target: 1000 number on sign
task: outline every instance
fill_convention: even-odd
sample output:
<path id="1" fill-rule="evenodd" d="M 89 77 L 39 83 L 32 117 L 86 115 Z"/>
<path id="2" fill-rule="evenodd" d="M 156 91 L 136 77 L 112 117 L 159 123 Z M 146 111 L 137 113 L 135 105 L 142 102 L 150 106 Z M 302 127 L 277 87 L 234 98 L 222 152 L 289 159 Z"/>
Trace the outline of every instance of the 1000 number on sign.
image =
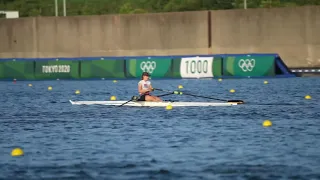
<path id="1" fill-rule="evenodd" d="M 201 61 L 202 60 L 194 61 L 196 60 L 191 60 L 191 62 L 189 61 L 184 62 L 186 63 L 186 73 L 190 73 L 189 72 L 193 74 L 197 72 L 198 73 L 207 73 L 208 71 L 208 62 L 207 60 Z"/>

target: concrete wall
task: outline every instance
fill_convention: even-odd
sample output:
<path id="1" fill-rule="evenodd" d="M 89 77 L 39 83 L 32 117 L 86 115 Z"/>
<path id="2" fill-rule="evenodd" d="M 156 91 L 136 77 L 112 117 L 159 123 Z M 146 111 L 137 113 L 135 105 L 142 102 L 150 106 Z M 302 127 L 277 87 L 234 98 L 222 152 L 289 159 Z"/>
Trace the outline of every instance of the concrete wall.
<path id="1" fill-rule="evenodd" d="M 23 19 L 0 19 L 0 58 L 3 57 L 34 57 L 34 48 L 36 39 L 36 35 L 34 31 L 35 30 L 34 26 L 35 22 L 35 18 L 25 18 Z"/>
<path id="2" fill-rule="evenodd" d="M 175 13 L 128 15 L 83 16 L 71 17 L 46 17 L 24 18 L 13 20 L 0 19 L 0 58 L 7 57 L 67 57 L 90 56 L 116 56 L 149 55 L 191 54 L 208 54 L 208 12 L 203 11 L 201 12 Z M 12 39 L 16 39 L 16 49 L 12 44 Z"/>
<path id="3" fill-rule="evenodd" d="M 233 10 L 225 11 L 212 11 L 211 17 L 212 33 L 212 53 L 279 53 L 289 67 L 301 67 L 316 66 L 320 67 L 320 6 L 316 7 L 306 7 L 286 8 L 264 9 Z"/>
<path id="4" fill-rule="evenodd" d="M 163 55 L 171 55 L 221 53 L 279 53 L 289 67 L 299 67 L 320 66 L 320 6 L 312 7 L 262 9 L 216 11 L 185 12 L 153 14 L 125 15 L 85 16 L 67 17 L 41 17 L 10 19 L 0 19 L 0 58 L 54 57 L 104 56 Z"/>

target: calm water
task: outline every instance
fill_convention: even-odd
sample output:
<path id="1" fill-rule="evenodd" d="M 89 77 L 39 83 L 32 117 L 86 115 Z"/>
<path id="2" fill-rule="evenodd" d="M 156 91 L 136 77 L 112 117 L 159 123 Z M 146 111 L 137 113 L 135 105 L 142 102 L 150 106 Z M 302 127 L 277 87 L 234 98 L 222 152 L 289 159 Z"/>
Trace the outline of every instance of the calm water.
<path id="1" fill-rule="evenodd" d="M 114 84 L 112 80 L 82 81 L 46 81 L 0 82 L 0 179 L 139 179 L 295 179 L 320 179 L 320 78 L 292 78 L 288 79 L 267 79 L 270 84 L 263 84 L 264 79 L 248 79 L 226 80 L 219 82 L 215 79 L 197 80 L 153 80 L 154 87 L 176 91 L 178 85 L 184 85 L 184 91 L 224 99 L 243 99 L 247 104 L 229 107 L 181 107 L 168 111 L 163 108 L 148 108 L 89 106 L 72 106 L 67 100 L 107 100 L 114 94 L 118 100 L 127 100 L 136 93 L 138 80 L 120 80 Z M 186 101 L 207 101 L 209 100 L 179 95 L 171 95 L 167 99 Z M 20 157 L 13 157 L 9 154 L 14 147 L 23 147 L 25 154 Z M 266 128 L 261 125 L 266 118 L 273 122 L 273 126 Z M 306 94 L 313 96 L 311 100 L 303 99 Z M 75 90 L 81 90 L 81 95 L 75 95 Z M 229 93 L 229 89 L 236 89 L 235 93 Z M 52 91 L 47 90 L 48 85 L 53 87 Z M 29 87 L 30 82 L 33 86 Z"/>

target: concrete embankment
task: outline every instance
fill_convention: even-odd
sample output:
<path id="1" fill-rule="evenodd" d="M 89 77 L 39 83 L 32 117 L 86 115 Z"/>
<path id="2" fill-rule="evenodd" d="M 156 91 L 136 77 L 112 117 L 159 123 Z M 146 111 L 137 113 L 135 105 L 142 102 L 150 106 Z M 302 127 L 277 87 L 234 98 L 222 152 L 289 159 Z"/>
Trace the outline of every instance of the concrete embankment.
<path id="1" fill-rule="evenodd" d="M 62 57 L 121 56 L 166 55 L 216 54 L 251 53 L 279 53 L 289 68 L 300 67 L 320 67 L 320 23 L 320 6 L 307 6 L 305 7 L 238 10 L 204 11 L 148 14 L 128 15 L 77 16 L 73 17 L 36 17 L 13 19 L 0 19 L 0 58 L 29 58 Z"/>

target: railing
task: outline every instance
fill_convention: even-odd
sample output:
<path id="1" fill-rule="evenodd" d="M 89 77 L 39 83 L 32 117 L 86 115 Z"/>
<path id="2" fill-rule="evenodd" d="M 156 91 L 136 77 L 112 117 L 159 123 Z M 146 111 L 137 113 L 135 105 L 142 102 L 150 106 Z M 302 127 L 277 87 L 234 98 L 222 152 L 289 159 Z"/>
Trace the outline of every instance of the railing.
<path id="1" fill-rule="evenodd" d="M 296 73 L 320 73 L 320 68 L 291 68 L 291 70 L 290 68 L 291 72 Z"/>

